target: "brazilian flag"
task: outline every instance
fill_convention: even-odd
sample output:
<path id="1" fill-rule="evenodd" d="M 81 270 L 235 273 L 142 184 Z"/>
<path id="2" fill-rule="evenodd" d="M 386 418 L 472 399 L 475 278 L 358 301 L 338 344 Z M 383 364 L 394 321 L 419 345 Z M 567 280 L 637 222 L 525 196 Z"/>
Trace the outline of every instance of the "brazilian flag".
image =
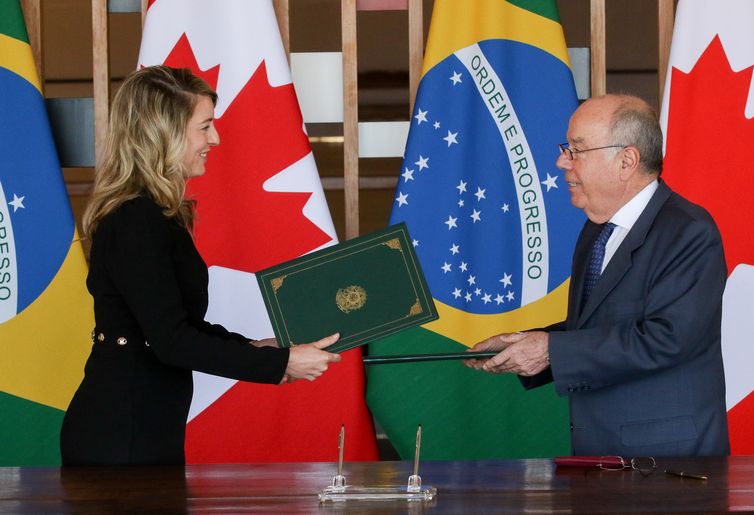
<path id="1" fill-rule="evenodd" d="M 369 345 L 370 355 L 459 352 L 492 335 L 543 326 L 565 319 L 572 252 L 585 217 L 573 205 L 562 173 L 554 166 L 559 154 L 558 144 L 565 141 L 568 119 L 577 106 L 577 98 L 555 0 L 435 0 L 423 69 L 390 221 L 406 223 L 440 315 L 440 320 Z M 435 459 L 531 458 L 570 453 L 567 400 L 556 396 L 551 386 L 525 392 L 515 375 L 495 376 L 465 368 L 459 360 L 374 366 L 368 368 L 367 400 L 372 411 L 402 458 L 412 457 L 417 424 L 423 426 L 422 458 Z"/>
<path id="2" fill-rule="evenodd" d="M 4 0 L 0 5 L 0 183 L 0 411 L 0 466 L 59 465 L 59 431 L 64 411 L 81 379 L 88 348 L 87 336 L 94 326 L 91 301 L 85 288 L 86 262 L 77 234 L 50 128 L 20 5 L 17 0 Z"/>

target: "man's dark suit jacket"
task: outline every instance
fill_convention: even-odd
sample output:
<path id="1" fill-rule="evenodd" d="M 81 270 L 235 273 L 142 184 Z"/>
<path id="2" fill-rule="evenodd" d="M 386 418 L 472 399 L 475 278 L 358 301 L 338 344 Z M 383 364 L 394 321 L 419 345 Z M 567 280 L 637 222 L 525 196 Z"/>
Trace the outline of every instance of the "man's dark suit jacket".
<path id="1" fill-rule="evenodd" d="M 586 221 L 575 248 L 566 322 L 548 328 L 551 367 L 531 378 L 521 378 L 529 389 L 554 380 L 556 392 L 570 397 L 572 443 L 574 455 L 669 456 L 724 455 L 729 453 L 723 365 L 721 353 L 721 323 L 722 297 L 727 275 L 721 236 L 710 215 L 702 208 L 682 198 L 661 181 L 659 187 L 607 266 L 585 305 L 581 306 L 581 293 L 592 246 L 602 226 Z"/>
<path id="2" fill-rule="evenodd" d="M 101 221 L 93 238 L 87 286 L 93 297 L 96 323 L 91 354 L 85 366 L 85 376 L 65 416 L 61 434 L 61 452 L 64 465 L 121 464 L 183 464 L 185 427 L 193 391 L 192 370 L 241 380 L 277 384 L 282 378 L 288 361 L 289 349 L 251 346 L 245 337 L 204 321 L 208 300 L 208 271 L 186 229 L 164 216 L 160 207 L 147 197 L 138 197 L 123 204 Z"/>

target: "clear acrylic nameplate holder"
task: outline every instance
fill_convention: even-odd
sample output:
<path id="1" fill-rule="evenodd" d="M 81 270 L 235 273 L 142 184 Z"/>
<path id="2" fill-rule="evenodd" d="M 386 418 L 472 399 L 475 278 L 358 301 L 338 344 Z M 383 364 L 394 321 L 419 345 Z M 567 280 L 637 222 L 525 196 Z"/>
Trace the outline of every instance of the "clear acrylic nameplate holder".
<path id="1" fill-rule="evenodd" d="M 421 425 L 417 431 L 415 455 L 414 459 L 413 474 L 409 476 L 406 486 L 399 485 L 391 486 L 364 486 L 348 485 L 343 470 L 344 427 L 341 428 L 339 439 L 339 455 L 337 475 L 333 477 L 332 485 L 325 488 L 319 495 L 320 502 L 336 502 L 352 500 L 397 500 L 420 501 L 432 501 L 436 495 L 436 488 L 429 486 L 422 486 L 421 478 L 418 473 L 421 441 Z"/>

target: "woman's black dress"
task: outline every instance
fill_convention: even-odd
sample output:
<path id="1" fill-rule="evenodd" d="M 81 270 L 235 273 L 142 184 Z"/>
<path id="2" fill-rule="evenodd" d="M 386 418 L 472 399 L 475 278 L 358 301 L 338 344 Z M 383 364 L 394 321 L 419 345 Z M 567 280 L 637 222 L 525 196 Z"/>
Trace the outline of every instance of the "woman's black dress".
<path id="1" fill-rule="evenodd" d="M 95 322 L 92 351 L 85 367 L 85 376 L 66 413 L 61 433 L 61 452 L 64 465 L 118 464 L 184 464 L 185 428 L 193 391 L 192 370 L 247 381 L 276 384 L 282 380 L 290 351 L 271 347 L 254 348 L 245 337 L 204 321 L 208 300 L 208 271 L 187 230 L 162 214 L 161 208 L 149 197 L 141 196 L 127 202 L 102 219 L 93 238 L 87 286 L 94 299 Z"/>

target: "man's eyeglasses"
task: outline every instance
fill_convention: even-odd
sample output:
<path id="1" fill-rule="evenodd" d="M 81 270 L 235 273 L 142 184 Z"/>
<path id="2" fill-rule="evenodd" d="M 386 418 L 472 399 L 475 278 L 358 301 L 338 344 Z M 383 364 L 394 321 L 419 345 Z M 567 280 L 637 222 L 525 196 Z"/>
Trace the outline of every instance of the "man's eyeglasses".
<path id="1" fill-rule="evenodd" d="M 631 458 L 630 461 L 619 456 L 602 456 L 598 468 L 605 470 L 617 470 L 632 469 L 638 471 L 644 476 L 649 475 L 656 467 L 656 460 L 652 457 L 639 457 Z"/>
<path id="2" fill-rule="evenodd" d="M 567 156 L 569 160 L 574 160 L 574 155 L 580 153 L 603 149 L 612 148 L 626 148 L 628 145 L 622 145 L 616 144 L 586 149 L 580 150 L 575 150 L 570 148 L 567 142 L 558 145 L 561 153 Z"/>

